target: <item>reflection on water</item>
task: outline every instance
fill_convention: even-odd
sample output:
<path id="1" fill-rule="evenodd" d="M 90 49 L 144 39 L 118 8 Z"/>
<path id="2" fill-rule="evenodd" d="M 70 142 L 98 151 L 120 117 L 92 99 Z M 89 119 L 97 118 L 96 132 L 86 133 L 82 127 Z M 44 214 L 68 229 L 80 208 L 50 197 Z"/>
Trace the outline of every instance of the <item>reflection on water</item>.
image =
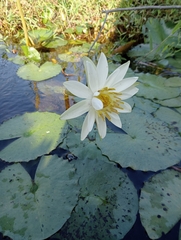
<path id="1" fill-rule="evenodd" d="M 9 119 L 13 117 L 18 114 L 22 114 L 26 112 L 32 112 L 37 110 L 55 112 L 60 114 L 71 105 L 73 104 L 73 99 L 66 94 L 63 86 L 63 82 L 68 80 L 72 80 L 85 81 L 85 77 L 82 62 L 74 63 L 69 63 L 65 69 L 66 73 L 70 74 L 72 75 L 68 77 L 62 74 L 62 73 L 58 75 L 51 79 L 40 82 L 35 82 L 27 81 L 22 79 L 17 76 L 16 72 L 20 66 L 4 59 L 0 58 L 0 120 L 0 124 L 4 121 Z"/>

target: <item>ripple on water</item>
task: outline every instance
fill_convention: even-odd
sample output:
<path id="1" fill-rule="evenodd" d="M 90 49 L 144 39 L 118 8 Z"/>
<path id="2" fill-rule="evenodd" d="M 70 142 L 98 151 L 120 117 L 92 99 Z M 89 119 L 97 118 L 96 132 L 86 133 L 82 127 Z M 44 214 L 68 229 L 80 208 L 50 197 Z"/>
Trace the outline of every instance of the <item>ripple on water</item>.
<path id="1" fill-rule="evenodd" d="M 35 95 L 31 86 L 32 83 L 28 81 L 24 81 L 17 76 L 16 72 L 19 67 L 19 65 L 17 65 L 4 59 L 0 58 L 0 123 L 18 114 L 22 114 L 25 112 L 31 112 L 36 110 L 35 107 L 34 101 Z"/>

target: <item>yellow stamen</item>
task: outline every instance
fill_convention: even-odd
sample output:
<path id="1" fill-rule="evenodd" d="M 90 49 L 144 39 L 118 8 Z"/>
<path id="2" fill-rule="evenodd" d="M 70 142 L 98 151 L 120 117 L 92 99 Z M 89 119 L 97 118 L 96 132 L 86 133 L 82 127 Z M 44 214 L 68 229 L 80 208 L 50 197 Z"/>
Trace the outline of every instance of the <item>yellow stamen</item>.
<path id="1" fill-rule="evenodd" d="M 120 97 L 121 95 L 121 93 L 115 92 L 115 88 L 110 88 L 106 87 L 98 91 L 99 93 L 98 97 L 97 95 L 96 97 L 101 100 L 103 104 L 103 108 L 102 109 L 97 111 L 98 114 L 104 121 L 105 117 L 109 120 L 111 119 L 109 113 L 118 113 L 117 109 L 124 109 L 121 106 L 121 104 L 124 104 L 124 102 L 122 102 Z"/>

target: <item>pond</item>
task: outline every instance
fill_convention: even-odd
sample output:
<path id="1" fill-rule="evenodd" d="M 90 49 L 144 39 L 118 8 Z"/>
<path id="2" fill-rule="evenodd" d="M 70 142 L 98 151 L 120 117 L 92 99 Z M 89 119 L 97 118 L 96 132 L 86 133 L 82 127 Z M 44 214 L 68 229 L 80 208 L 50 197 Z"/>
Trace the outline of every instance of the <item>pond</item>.
<path id="1" fill-rule="evenodd" d="M 157 67 L 162 69 L 158 74 L 143 73 L 138 67 L 139 58 L 148 46 L 142 45 L 136 47 L 128 53 L 132 62 L 136 59 L 136 69 L 129 68 L 126 78 L 139 77 L 138 94 L 127 101 L 133 109 L 129 114 L 121 114 L 122 130 L 107 120 L 108 131 L 105 139 L 100 139 L 95 126 L 84 141 L 80 141 L 80 133 L 85 116 L 65 121 L 60 119 L 60 115 L 67 109 L 78 101 L 77 97 L 70 96 L 63 86 L 64 82 L 74 80 L 85 84 L 87 79 L 81 57 L 79 61 L 66 63 L 62 61 L 59 62 L 65 67 L 64 71 L 51 78 L 40 82 L 22 79 L 16 74 L 20 66 L 6 59 L 2 53 L 0 60 L 0 151 L 0 177 L 1 181 L 0 212 L 0 224 L 1 238 L 17 240 L 24 239 L 82 239 L 113 240 L 158 239 L 163 240 L 180 239 L 180 221 L 181 175 L 180 171 L 181 141 L 181 88 L 180 68 L 178 64 L 181 60 L 180 53 L 164 58 L 164 62 L 155 62 Z M 120 64 L 109 60 L 110 73 L 114 71 Z M 165 77 L 165 73 L 169 68 L 169 76 Z M 140 55 L 136 56 L 139 48 Z"/>

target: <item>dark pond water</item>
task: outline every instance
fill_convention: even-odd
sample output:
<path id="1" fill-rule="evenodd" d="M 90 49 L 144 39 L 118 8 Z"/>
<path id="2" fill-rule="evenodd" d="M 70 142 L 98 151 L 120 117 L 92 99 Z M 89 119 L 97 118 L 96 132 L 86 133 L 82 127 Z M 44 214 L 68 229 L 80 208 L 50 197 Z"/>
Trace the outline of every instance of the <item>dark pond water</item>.
<path id="1" fill-rule="evenodd" d="M 9 61 L 0 57 L 0 124 L 18 114 L 22 114 L 26 112 L 42 111 L 46 111 L 55 112 L 61 114 L 65 109 L 67 105 L 67 99 L 65 102 L 64 96 L 61 92 L 62 86 L 63 81 L 67 80 L 63 74 L 60 74 L 52 79 L 45 81 L 37 83 L 20 79 L 17 75 L 16 72 L 19 66 Z M 141 224 L 139 215 L 133 227 L 130 231 L 124 238 L 124 240 L 150 240 Z M 144 181 L 150 176 L 153 174 L 151 173 L 146 173 L 139 171 L 134 171 L 130 169 L 125 169 L 125 171 L 133 182 L 139 193 Z M 85 81 L 85 78 L 82 66 L 82 63 L 69 63 L 66 69 L 66 73 L 73 74 L 75 75 L 68 79 Z M 172 231 L 160 238 L 160 240 L 171 240 L 169 239 L 177 240 L 178 238 L 179 226 L 178 222 L 172 230 Z M 58 235 L 48 238 L 52 240 L 58 239 L 67 240 L 74 240 L 73 236 L 66 236 L 66 232 L 59 231 Z M 30 173 L 36 170 L 36 163 L 29 162 L 31 163 L 26 163 L 25 166 Z M 0 141 L 0 150 L 8 143 L 6 141 Z M 0 160 L 0 170 L 2 170 L 7 164 Z M 9 240 L 11 238 L 4 237 L 0 233 L 0 239 L 5 239 Z M 68 104 L 72 105 L 72 101 L 70 98 Z M 57 93 L 57 87 L 61 90 Z M 66 223 L 64 228 L 66 231 Z M 57 237 L 61 235 L 63 237 Z M 80 240 L 86 240 L 85 238 Z"/>

